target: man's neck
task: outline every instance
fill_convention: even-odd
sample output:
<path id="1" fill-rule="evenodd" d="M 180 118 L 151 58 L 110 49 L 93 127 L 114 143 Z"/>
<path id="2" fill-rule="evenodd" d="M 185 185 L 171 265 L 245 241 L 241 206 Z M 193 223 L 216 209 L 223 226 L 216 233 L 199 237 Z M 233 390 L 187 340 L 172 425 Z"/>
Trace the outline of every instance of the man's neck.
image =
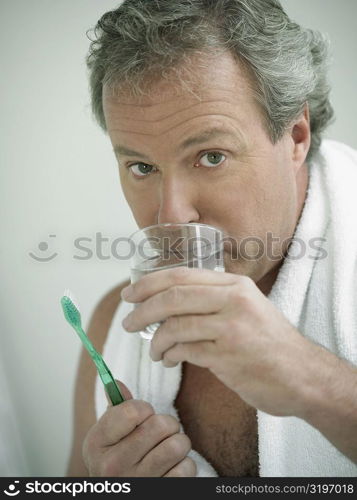
<path id="1" fill-rule="evenodd" d="M 304 163 L 299 170 L 297 177 L 297 211 L 296 216 L 295 231 L 298 223 L 300 219 L 307 196 L 307 192 L 309 177 L 308 165 Z M 280 269 L 284 261 L 285 257 L 270 270 L 256 284 L 263 294 L 267 296 L 270 292 L 277 278 Z"/>
<path id="2" fill-rule="evenodd" d="M 282 259 L 279 263 L 266 274 L 265 274 L 261 280 L 256 283 L 257 286 L 263 294 L 267 296 L 270 292 L 274 284 L 279 273 L 279 271 L 284 261 L 284 259 Z"/>

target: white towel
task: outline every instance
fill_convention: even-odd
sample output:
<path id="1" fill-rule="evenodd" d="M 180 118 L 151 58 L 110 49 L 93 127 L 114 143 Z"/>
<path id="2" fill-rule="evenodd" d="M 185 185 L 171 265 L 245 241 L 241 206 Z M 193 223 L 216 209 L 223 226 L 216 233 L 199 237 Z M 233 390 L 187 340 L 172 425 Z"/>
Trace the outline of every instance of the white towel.
<path id="1" fill-rule="evenodd" d="M 357 234 L 355 221 L 357 213 L 357 197 L 354 191 L 357 185 L 357 153 L 349 147 L 334 141 L 325 140 L 321 147 L 321 154 L 310 167 L 308 196 L 289 253 L 292 257 L 300 255 L 303 241 L 306 246 L 305 256 L 300 258 L 287 258 L 282 266 L 269 298 L 304 336 L 357 365 L 357 303 L 356 294 L 357 272 Z M 274 417 L 258 410 L 259 463 L 261 477 L 275 476 L 290 477 L 297 476 L 357 476 L 357 466 L 344 456 L 318 431 L 304 421 L 295 417 Z M 171 414 L 179 419 L 173 404 L 179 389 L 182 374 L 180 365 L 173 368 L 164 368 L 161 363 L 152 363 L 149 354 L 149 343 L 137 335 L 125 333 L 120 323 L 132 308 L 131 304 L 122 302 L 115 314 L 104 348 L 104 358 L 116 378 L 123 381 L 131 390 L 134 397 L 148 401 L 153 405 L 157 413 Z M 212 477 L 218 475 L 212 466 L 193 449 L 189 455 L 197 462 L 198 477 Z M 97 376 L 95 394 L 96 413 L 98 418 L 105 411 L 107 404 L 101 381 Z M 328 252 L 326 258 L 318 259 L 320 251 L 311 249 L 312 238 L 326 238 L 326 244 L 314 243 Z"/>
<path id="2" fill-rule="evenodd" d="M 323 247 L 328 257 L 316 261 L 310 258 L 314 252 L 308 252 L 303 259 L 285 261 L 280 271 L 269 298 L 304 336 L 357 365 L 357 303 L 356 299 L 357 281 L 357 233 L 356 229 L 357 199 L 355 192 L 357 185 L 357 152 L 342 144 L 332 141 L 324 141 L 321 150 L 321 157 L 311 167 L 308 195 L 301 219 L 295 234 L 295 241 L 290 250 L 291 255 L 298 254 L 301 239 L 307 244 L 314 237 L 326 237 L 326 243 Z M 261 476 L 306 477 L 357 476 L 357 466 L 341 454 L 321 433 L 301 419 L 293 417 L 276 417 L 258 411 L 259 455 Z"/>

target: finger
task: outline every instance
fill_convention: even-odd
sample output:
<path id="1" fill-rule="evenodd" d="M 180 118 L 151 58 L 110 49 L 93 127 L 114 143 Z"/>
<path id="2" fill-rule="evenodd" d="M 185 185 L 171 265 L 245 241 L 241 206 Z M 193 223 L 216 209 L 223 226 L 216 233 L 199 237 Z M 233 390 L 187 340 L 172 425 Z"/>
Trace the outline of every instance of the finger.
<path id="1" fill-rule="evenodd" d="M 149 298 L 135 308 L 123 321 L 123 327 L 128 331 L 136 332 L 142 330 L 148 325 L 157 322 L 163 321 L 169 317 L 174 315 L 201 314 L 207 314 L 219 312 L 227 303 L 231 286 L 227 286 L 213 287 L 209 285 L 175 285 Z"/>
<path id="2" fill-rule="evenodd" d="M 118 462 L 123 461 L 123 456 L 126 464 L 136 465 L 152 450 L 160 443 L 169 437 L 176 434 L 180 431 L 180 425 L 177 419 L 169 415 L 154 414 L 148 418 L 125 437 L 115 446 L 109 451 L 114 461 L 116 456 Z"/>
<path id="3" fill-rule="evenodd" d="M 161 477 L 165 474 L 177 464 L 182 461 L 189 452 L 191 448 L 191 442 L 187 435 L 181 433 L 177 433 L 163 441 L 146 455 L 138 465 L 138 470 L 140 471 L 140 475 Z"/>
<path id="4" fill-rule="evenodd" d="M 139 400 L 128 400 L 130 401 L 125 401 L 119 405 L 108 407 L 106 412 L 101 417 L 98 421 L 95 430 L 96 438 L 102 447 L 112 446 L 118 442 L 131 432 L 147 418 L 154 414 L 154 409 L 149 403 Z"/>
<path id="5" fill-rule="evenodd" d="M 203 342 L 177 344 L 163 354 L 162 364 L 166 367 L 174 367 L 179 363 L 184 361 L 205 368 L 212 369 L 217 357 L 217 349 L 214 341 L 205 341 Z"/>
<path id="6" fill-rule="evenodd" d="M 216 285 L 221 286 L 233 284 L 240 280 L 241 276 L 232 273 L 224 272 L 219 272 L 211 270 L 199 268 L 190 268 L 183 266 L 170 269 L 166 269 L 147 274 L 138 281 L 122 290 L 122 297 L 125 301 L 132 302 L 141 302 L 163 290 L 176 285 L 192 285 L 196 284 L 207 285 Z M 130 289 L 130 295 L 126 294 Z M 243 280 L 246 277 L 242 276 Z"/>
<path id="7" fill-rule="evenodd" d="M 221 315 L 215 314 L 207 315 L 190 315 L 172 316 L 162 323 L 156 332 L 150 344 L 150 356 L 153 361 L 158 361 L 162 359 L 162 355 L 169 349 L 173 347 L 176 343 L 195 342 L 206 340 L 215 340 L 219 337 L 222 326 L 222 320 Z"/>
<path id="8" fill-rule="evenodd" d="M 163 477 L 195 477 L 197 472 L 197 468 L 196 464 L 193 459 L 187 456 L 178 464 L 167 472 Z"/>

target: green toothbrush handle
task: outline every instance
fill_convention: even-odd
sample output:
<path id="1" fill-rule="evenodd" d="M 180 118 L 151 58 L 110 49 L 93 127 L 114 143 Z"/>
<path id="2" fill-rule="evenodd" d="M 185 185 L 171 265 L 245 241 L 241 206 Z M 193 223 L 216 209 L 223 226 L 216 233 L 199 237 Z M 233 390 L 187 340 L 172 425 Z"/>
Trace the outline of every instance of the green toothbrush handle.
<path id="1" fill-rule="evenodd" d="M 85 347 L 93 360 L 95 364 L 100 377 L 104 385 L 106 391 L 113 405 L 121 404 L 125 400 L 121 393 L 119 388 L 109 369 L 104 361 L 102 357 L 96 350 L 80 325 L 71 323 L 75 329 L 82 341 Z"/>
<path id="2" fill-rule="evenodd" d="M 119 404 L 123 402 L 125 400 L 120 392 L 116 382 L 114 380 L 105 385 L 105 389 L 113 405 L 114 406 Z"/>
<path id="3" fill-rule="evenodd" d="M 110 371 L 103 360 L 102 361 L 105 368 L 104 372 L 100 369 L 98 369 L 99 374 L 101 379 L 103 383 L 107 394 L 113 405 L 113 406 L 117 405 L 121 403 L 125 400 L 121 393 L 117 384 Z"/>

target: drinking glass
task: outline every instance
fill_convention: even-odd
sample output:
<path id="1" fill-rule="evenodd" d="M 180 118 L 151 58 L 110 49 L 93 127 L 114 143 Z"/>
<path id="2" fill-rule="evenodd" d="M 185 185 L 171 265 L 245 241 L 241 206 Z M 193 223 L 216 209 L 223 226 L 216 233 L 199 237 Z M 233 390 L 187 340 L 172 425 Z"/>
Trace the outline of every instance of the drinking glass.
<path id="1" fill-rule="evenodd" d="M 147 274 L 157 271 L 182 266 L 193 268 L 203 268 L 221 272 L 224 272 L 224 235 L 223 231 L 210 225 L 194 223 L 165 223 L 150 226 L 136 231 L 130 238 L 131 245 L 134 251 L 130 268 L 131 283 L 134 283 Z M 146 326 L 145 330 L 139 332 L 144 339 L 151 340 L 154 334 L 162 322 L 158 322 Z"/>

